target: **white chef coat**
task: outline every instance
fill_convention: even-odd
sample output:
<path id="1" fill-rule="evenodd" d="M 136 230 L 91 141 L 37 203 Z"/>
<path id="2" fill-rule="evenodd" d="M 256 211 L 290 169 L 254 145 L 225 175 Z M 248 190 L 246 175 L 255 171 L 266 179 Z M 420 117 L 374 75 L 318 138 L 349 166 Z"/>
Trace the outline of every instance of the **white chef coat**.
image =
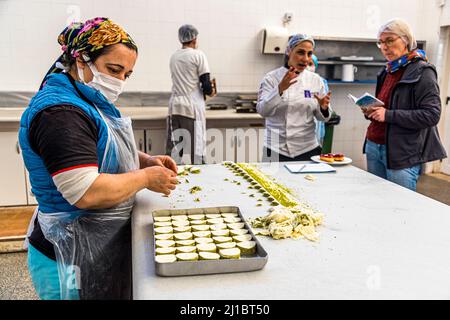
<path id="1" fill-rule="evenodd" d="M 266 74 L 260 85 L 258 96 L 257 112 L 266 119 L 265 146 L 270 149 L 278 153 L 291 158 L 295 157 L 310 151 L 320 146 L 315 134 L 315 123 L 314 118 L 320 121 L 327 121 L 331 118 L 332 110 L 330 106 L 328 109 L 329 113 L 328 117 L 324 117 L 320 110 L 320 106 L 318 102 L 314 97 L 315 93 L 322 97 L 326 94 L 325 86 L 320 76 L 312 72 L 305 70 L 298 75 L 296 84 L 291 85 L 280 97 L 278 86 L 287 71 L 286 67 L 281 67 Z M 278 134 L 278 139 L 274 136 Z"/>
<path id="2" fill-rule="evenodd" d="M 169 103 L 169 116 L 176 115 L 184 116 L 195 120 L 194 125 L 194 137 L 190 137 L 194 140 L 194 153 L 197 158 L 201 159 L 206 153 L 206 119 L 205 115 L 206 111 L 205 103 L 202 90 L 200 84 L 200 76 L 206 73 L 210 73 L 209 66 L 205 55 L 201 50 L 190 48 L 183 48 L 178 50 L 171 56 L 170 63 L 170 68 L 173 86 L 172 87 L 172 92 Z M 172 127 L 170 129 L 171 135 L 173 132 Z M 174 137 L 170 137 L 174 141 Z"/>
<path id="3" fill-rule="evenodd" d="M 204 111 L 205 107 L 204 103 L 200 103 L 203 101 L 203 93 L 200 84 L 200 76 L 206 73 L 210 73 L 208 62 L 206 56 L 201 50 L 190 48 L 185 48 L 183 49 L 179 49 L 170 57 L 170 69 L 172 80 L 172 93 L 169 104 L 169 115 L 178 115 L 185 116 L 192 119 L 196 119 L 196 108 L 203 109 L 198 111 Z M 202 97 L 200 102 L 198 97 Z"/>

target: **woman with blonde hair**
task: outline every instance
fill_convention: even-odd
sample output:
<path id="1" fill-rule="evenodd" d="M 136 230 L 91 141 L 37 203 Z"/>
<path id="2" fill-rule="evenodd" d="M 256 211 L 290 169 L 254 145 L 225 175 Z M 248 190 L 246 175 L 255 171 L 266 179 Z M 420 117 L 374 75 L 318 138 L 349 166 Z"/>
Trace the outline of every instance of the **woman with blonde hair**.
<path id="1" fill-rule="evenodd" d="M 437 127 L 441 112 L 441 104 L 436 69 L 428 60 L 424 51 L 418 49 L 415 37 L 407 23 L 400 19 L 393 19 L 384 24 L 379 30 L 377 44 L 387 61 L 386 67 L 377 76 L 376 97 L 384 102 L 384 106 L 370 108 L 364 112 L 367 119 L 371 121 L 366 134 L 366 141 L 364 149 L 367 156 L 367 167 L 369 172 L 405 187 L 415 191 L 417 182 L 421 172 L 421 168 L 424 163 L 445 158 L 446 153 L 441 143 Z"/>

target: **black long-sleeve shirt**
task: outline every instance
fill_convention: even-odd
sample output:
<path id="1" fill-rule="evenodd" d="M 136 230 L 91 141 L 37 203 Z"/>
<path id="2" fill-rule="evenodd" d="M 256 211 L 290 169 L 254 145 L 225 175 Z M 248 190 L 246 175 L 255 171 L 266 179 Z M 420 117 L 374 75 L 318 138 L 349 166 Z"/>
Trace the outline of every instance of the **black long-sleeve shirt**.
<path id="1" fill-rule="evenodd" d="M 203 93 L 205 94 L 203 95 L 211 95 L 213 91 L 213 90 L 210 79 L 210 75 L 209 73 L 205 73 L 200 76 L 200 81 Z"/>

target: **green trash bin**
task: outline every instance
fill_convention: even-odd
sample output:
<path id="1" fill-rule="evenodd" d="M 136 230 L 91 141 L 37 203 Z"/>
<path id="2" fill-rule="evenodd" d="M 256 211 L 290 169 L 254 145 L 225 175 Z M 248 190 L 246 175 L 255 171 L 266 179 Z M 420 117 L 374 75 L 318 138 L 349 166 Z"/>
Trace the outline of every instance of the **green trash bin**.
<path id="1" fill-rule="evenodd" d="M 334 126 L 338 125 L 340 122 L 341 117 L 338 115 L 333 111 L 333 112 L 329 121 L 325 123 L 325 133 L 323 141 L 322 152 L 322 154 L 330 153 L 332 152 L 332 148 L 333 136 Z"/>

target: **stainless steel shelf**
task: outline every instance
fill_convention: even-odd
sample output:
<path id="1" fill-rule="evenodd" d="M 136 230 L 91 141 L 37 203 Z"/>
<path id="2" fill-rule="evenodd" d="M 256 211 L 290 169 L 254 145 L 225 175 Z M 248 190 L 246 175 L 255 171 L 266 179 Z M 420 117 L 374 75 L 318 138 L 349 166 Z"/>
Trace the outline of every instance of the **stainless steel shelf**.
<path id="1" fill-rule="evenodd" d="M 356 65 L 371 66 L 375 66 L 379 67 L 384 66 L 387 64 L 385 62 L 375 61 L 346 61 L 334 61 L 324 60 L 320 60 L 319 63 L 319 65 L 336 65 L 351 64 Z"/>
<path id="2" fill-rule="evenodd" d="M 358 42 L 371 43 L 376 44 L 377 39 L 375 38 L 362 38 L 342 37 L 338 37 L 318 36 L 313 36 L 314 40 L 323 41 L 327 41 L 346 42 Z"/>
<path id="3" fill-rule="evenodd" d="M 327 80 L 328 84 L 331 85 L 374 85 L 376 84 L 376 80 L 363 80 L 350 82 L 337 80 Z"/>

